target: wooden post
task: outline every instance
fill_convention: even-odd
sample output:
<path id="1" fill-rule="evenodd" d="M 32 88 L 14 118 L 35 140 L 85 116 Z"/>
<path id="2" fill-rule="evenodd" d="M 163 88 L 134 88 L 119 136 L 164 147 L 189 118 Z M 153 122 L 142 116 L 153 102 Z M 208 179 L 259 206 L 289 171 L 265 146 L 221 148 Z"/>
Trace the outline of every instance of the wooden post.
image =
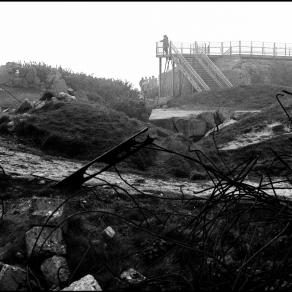
<path id="1" fill-rule="evenodd" d="M 241 41 L 239 41 L 239 55 L 241 55 Z"/>
<path id="2" fill-rule="evenodd" d="M 175 64 L 172 58 L 172 95 L 174 98 L 175 94 L 175 90 L 174 86 L 175 80 Z"/>
<path id="3" fill-rule="evenodd" d="M 162 70 L 162 57 L 159 57 L 159 99 L 161 98 L 161 94 L 162 86 L 161 82 L 162 78 L 161 74 Z"/>
<path id="4" fill-rule="evenodd" d="M 180 69 L 179 71 L 179 96 L 181 96 L 182 92 L 182 73 Z"/>
<path id="5" fill-rule="evenodd" d="M 183 43 L 181 43 L 181 54 L 183 54 Z"/>
<path id="6" fill-rule="evenodd" d="M 205 48 L 204 51 L 205 49 L 205 55 L 207 52 L 207 47 L 205 42 L 204 44 Z"/>
<path id="7" fill-rule="evenodd" d="M 232 49 L 231 40 L 230 42 L 230 49 L 229 49 L 230 51 L 230 55 L 232 55 Z"/>
<path id="8" fill-rule="evenodd" d="M 223 42 L 221 42 L 221 55 L 223 55 Z"/>
<path id="9" fill-rule="evenodd" d="M 262 55 L 264 55 L 264 41 L 262 44 Z"/>
<path id="10" fill-rule="evenodd" d="M 285 57 L 286 55 L 286 42 L 285 44 Z"/>
<path id="11" fill-rule="evenodd" d="M 250 55 L 254 54 L 253 53 L 253 45 L 251 40 L 251 48 Z"/>
<path id="12" fill-rule="evenodd" d="M 208 53 L 210 56 L 210 41 L 208 44 Z"/>
<path id="13" fill-rule="evenodd" d="M 276 56 L 276 49 L 275 42 L 274 42 L 273 55 L 274 56 Z"/>

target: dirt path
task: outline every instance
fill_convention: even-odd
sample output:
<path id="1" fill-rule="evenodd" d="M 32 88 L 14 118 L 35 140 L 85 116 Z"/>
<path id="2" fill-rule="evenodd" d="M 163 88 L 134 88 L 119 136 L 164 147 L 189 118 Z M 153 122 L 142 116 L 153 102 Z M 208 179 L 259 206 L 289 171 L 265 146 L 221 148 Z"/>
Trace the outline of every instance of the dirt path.
<path id="1" fill-rule="evenodd" d="M 26 148 L 21 145 L 16 145 L 4 138 L 0 136 L 0 164 L 8 174 L 15 176 L 34 176 L 46 178 L 59 181 L 72 173 L 81 167 L 85 163 L 77 162 L 72 160 L 52 157 L 52 156 L 45 155 L 40 152 L 32 154 Z M 181 194 L 181 189 L 185 194 L 192 195 L 194 191 L 196 192 L 213 186 L 210 181 L 205 181 L 191 182 L 187 180 L 170 179 L 166 180 L 150 178 L 145 176 L 128 173 L 122 173 L 123 179 L 140 190 L 146 192 L 156 194 L 170 193 Z M 115 184 L 126 189 L 131 193 L 138 193 L 134 189 L 129 186 L 114 172 L 104 172 L 95 178 L 87 182 L 87 184 L 94 185 L 104 184 L 104 180 L 112 184 Z M 276 185 L 285 188 L 278 190 L 278 195 L 292 197 L 290 189 L 288 189 L 289 185 L 281 183 Z M 259 183 L 257 182 L 246 181 L 244 182 L 255 186 Z M 99 168 L 92 168 L 88 173 L 96 172 Z M 203 192 L 204 195 L 210 194 L 212 190 Z M 266 191 L 273 194 L 272 190 Z"/>

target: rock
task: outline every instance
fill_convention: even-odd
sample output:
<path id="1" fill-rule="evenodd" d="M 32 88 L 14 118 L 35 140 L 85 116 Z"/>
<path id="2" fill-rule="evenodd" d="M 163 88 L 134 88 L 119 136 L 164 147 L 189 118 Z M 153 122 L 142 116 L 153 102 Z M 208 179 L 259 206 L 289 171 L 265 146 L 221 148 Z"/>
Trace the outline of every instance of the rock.
<path id="1" fill-rule="evenodd" d="M 40 109 L 44 107 L 46 103 L 45 101 L 41 101 L 37 103 L 34 105 L 35 110 L 36 109 Z"/>
<path id="2" fill-rule="evenodd" d="M 73 89 L 69 87 L 67 90 L 68 94 L 73 96 L 74 94 L 74 90 Z"/>
<path id="3" fill-rule="evenodd" d="M 151 120 L 151 123 L 157 126 L 158 127 L 164 128 L 172 131 L 175 131 L 173 124 L 174 122 L 173 118 L 167 118 L 163 119 L 157 119 Z"/>
<path id="4" fill-rule="evenodd" d="M 192 117 L 188 118 L 178 118 L 174 119 L 175 126 L 178 131 L 178 132 L 182 133 L 185 137 L 190 138 L 196 137 L 200 137 L 204 136 L 207 131 L 207 125 L 205 121 Z"/>
<path id="5" fill-rule="evenodd" d="M 24 113 L 28 111 L 33 108 L 32 104 L 26 99 L 24 101 L 19 107 L 16 111 L 16 113 Z"/>
<path id="6" fill-rule="evenodd" d="M 13 131 L 15 127 L 15 122 L 13 121 L 11 121 L 7 123 L 7 127 L 8 131 Z"/>
<path id="7" fill-rule="evenodd" d="M 102 291 L 101 287 L 100 286 L 93 276 L 88 274 L 79 280 L 72 283 L 67 287 L 61 290 L 62 291 Z"/>
<path id="8" fill-rule="evenodd" d="M 136 284 L 146 279 L 147 278 L 140 273 L 134 269 L 132 268 L 129 269 L 123 272 L 120 276 L 121 279 L 125 279 L 126 280 L 130 283 L 132 284 Z"/>
<path id="9" fill-rule="evenodd" d="M 3 264 L 0 273 L 0 291 L 8 291 L 25 290 L 26 286 L 26 271 L 20 267 Z"/>
<path id="10" fill-rule="evenodd" d="M 225 109 L 219 108 L 221 109 L 216 110 L 215 114 L 214 112 L 215 118 L 216 121 L 216 117 L 217 115 L 218 123 L 219 124 L 220 124 L 224 122 L 233 118 L 234 116 L 234 111 L 233 111 L 229 109 Z"/>
<path id="11" fill-rule="evenodd" d="M 210 129 L 216 126 L 216 124 L 214 118 L 214 113 L 212 112 L 203 112 L 199 114 L 198 114 L 196 118 L 202 120 L 206 122 L 208 130 L 209 129 Z"/>
<path id="12" fill-rule="evenodd" d="M 108 226 L 108 227 L 104 229 L 104 232 L 108 237 L 113 238 L 114 237 L 116 233 L 112 227 L 110 226 Z"/>
<path id="13" fill-rule="evenodd" d="M 47 259 L 43 262 L 41 266 L 41 270 L 47 281 L 51 284 L 59 285 L 69 280 L 70 274 L 67 262 L 65 258 L 63 257 L 58 256 L 54 256 L 52 257 Z"/>
<path id="14" fill-rule="evenodd" d="M 53 213 L 62 202 L 62 200 L 58 198 L 42 197 L 38 197 L 34 196 L 31 201 L 31 215 L 40 219 L 45 219 L 43 220 L 43 224 L 47 218 L 52 214 L 54 215 L 50 218 L 50 219 L 48 223 L 52 224 L 53 223 L 59 223 L 63 214 L 63 206 L 62 206 L 53 214 Z"/>
<path id="15" fill-rule="evenodd" d="M 37 242 L 32 255 L 51 255 L 55 254 L 60 255 L 66 255 L 66 247 L 62 236 L 62 232 L 60 228 L 56 229 L 52 227 L 45 227 L 42 232 Z M 32 250 L 38 236 L 42 228 L 41 226 L 35 226 L 26 232 L 25 236 L 27 253 L 28 256 L 31 256 Z M 48 240 L 46 238 L 49 236 Z M 41 245 L 42 249 L 40 249 Z"/>
<path id="16" fill-rule="evenodd" d="M 76 99 L 76 97 L 64 92 L 59 92 L 58 97 L 59 100 L 66 101 L 66 102 L 75 101 Z"/>

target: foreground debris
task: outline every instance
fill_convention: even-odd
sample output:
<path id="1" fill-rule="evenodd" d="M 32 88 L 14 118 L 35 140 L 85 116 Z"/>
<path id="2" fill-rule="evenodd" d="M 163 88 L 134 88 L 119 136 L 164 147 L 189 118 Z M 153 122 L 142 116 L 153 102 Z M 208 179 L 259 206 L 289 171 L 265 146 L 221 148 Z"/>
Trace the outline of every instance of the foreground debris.
<path id="1" fill-rule="evenodd" d="M 71 285 L 66 288 L 65 288 L 60 291 L 102 291 L 101 287 L 100 286 L 96 280 L 92 275 L 87 275 L 85 276 L 79 280 L 72 283 L 71 284 Z"/>

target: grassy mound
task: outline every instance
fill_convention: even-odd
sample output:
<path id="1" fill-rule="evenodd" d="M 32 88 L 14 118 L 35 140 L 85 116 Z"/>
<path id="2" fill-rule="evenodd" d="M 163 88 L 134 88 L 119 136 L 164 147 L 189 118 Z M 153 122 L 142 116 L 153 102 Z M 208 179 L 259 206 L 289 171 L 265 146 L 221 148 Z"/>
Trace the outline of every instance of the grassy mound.
<path id="1" fill-rule="evenodd" d="M 99 104 L 77 103 L 49 102 L 41 109 L 30 111 L 30 118 L 22 119 L 22 115 L 16 116 L 14 133 L 21 141 L 34 147 L 39 148 L 45 152 L 52 155 L 59 155 L 64 157 L 85 160 L 91 160 L 112 148 L 131 136 L 137 131 L 149 126 L 149 135 L 154 137 L 164 145 L 164 141 L 173 134 L 172 132 L 135 119 L 130 118 L 124 114 Z M 143 149 L 127 159 L 124 165 L 136 169 L 144 170 L 156 161 L 157 152 L 146 149 Z M 2 126 L 9 121 L 4 118 L 0 125 Z M 146 138 L 145 134 L 141 139 Z"/>
<path id="2" fill-rule="evenodd" d="M 177 97 L 167 102 L 168 107 L 176 107 L 187 106 L 198 107 L 202 109 L 215 109 L 219 107 L 223 107 L 230 108 L 236 110 L 242 110 L 261 109 L 268 106 L 272 105 L 275 101 L 275 94 L 286 88 L 282 86 L 262 85 L 242 85 L 237 87 L 226 89 L 216 90 L 208 92 L 197 93 L 193 95 Z"/>

